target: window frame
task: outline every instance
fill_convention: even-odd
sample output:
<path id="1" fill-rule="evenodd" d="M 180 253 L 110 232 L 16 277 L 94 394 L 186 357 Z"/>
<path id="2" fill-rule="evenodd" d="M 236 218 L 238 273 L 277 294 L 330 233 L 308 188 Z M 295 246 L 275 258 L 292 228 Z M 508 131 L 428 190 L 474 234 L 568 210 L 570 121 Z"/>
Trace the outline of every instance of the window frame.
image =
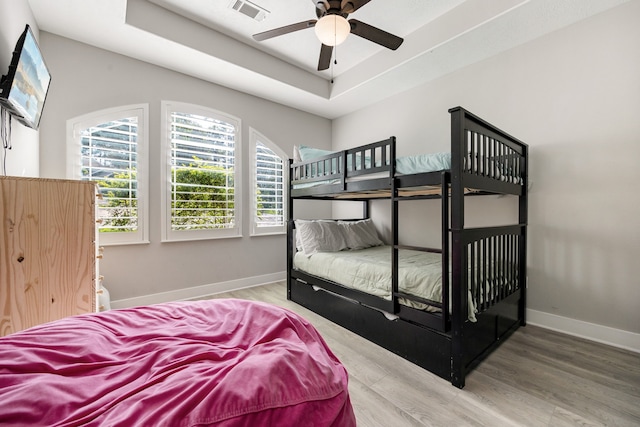
<path id="1" fill-rule="evenodd" d="M 107 246 L 118 245 L 149 244 L 149 211 L 148 206 L 149 196 L 148 177 L 149 117 L 149 104 L 134 104 L 105 109 L 92 112 L 69 119 L 66 123 L 67 133 L 67 159 L 66 174 L 69 179 L 82 180 L 82 173 L 81 150 L 82 146 L 80 132 L 87 128 L 128 117 L 138 117 L 138 131 L 136 145 L 137 214 L 138 230 L 131 232 L 99 232 L 100 245 Z"/>
<path id="2" fill-rule="evenodd" d="M 161 225 L 162 229 L 161 242 L 168 242 L 215 239 L 233 238 L 242 237 L 242 166 L 241 162 L 242 156 L 242 133 L 241 121 L 238 117 L 204 106 L 188 103 L 173 101 L 161 101 L 161 180 L 162 184 L 161 193 Z M 203 116 L 226 122 L 235 126 L 234 157 L 234 227 L 222 229 L 190 230 L 173 230 L 171 220 L 171 163 L 172 159 L 171 150 L 171 116 L 172 112 L 178 112 Z"/>
<path id="3" fill-rule="evenodd" d="M 250 127 L 249 129 L 251 184 L 250 188 L 251 208 L 250 216 L 251 228 L 250 236 L 277 235 L 286 234 L 287 230 L 288 206 L 288 186 L 289 158 L 283 150 L 269 139 L 255 129 Z M 283 164 L 283 223 L 281 226 L 259 227 L 256 220 L 257 216 L 257 171 L 256 156 L 258 143 L 262 144 L 275 153 L 282 160 Z"/>

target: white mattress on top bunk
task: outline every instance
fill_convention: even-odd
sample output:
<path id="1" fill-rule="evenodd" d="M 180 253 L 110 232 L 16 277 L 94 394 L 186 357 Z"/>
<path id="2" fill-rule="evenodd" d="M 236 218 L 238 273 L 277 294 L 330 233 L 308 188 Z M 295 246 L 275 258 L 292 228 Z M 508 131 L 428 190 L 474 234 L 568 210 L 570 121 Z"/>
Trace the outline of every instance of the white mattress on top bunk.
<path id="1" fill-rule="evenodd" d="M 387 300 L 391 300 L 391 246 L 377 246 L 364 249 L 333 252 L 319 252 L 309 257 L 301 252 L 297 252 L 294 257 L 294 268 L 298 269 L 307 273 Z M 399 291 L 441 303 L 442 295 L 442 254 L 402 249 L 399 253 L 398 268 Z M 438 308 L 403 298 L 399 298 L 400 304 L 427 311 L 441 311 Z M 476 309 L 469 294 L 469 304 L 468 317 L 469 321 L 476 321 L 475 315 Z"/>
<path id="2" fill-rule="evenodd" d="M 411 174 L 440 171 L 450 169 L 451 165 L 451 153 L 447 152 L 440 152 L 436 153 L 430 153 L 406 156 L 396 158 L 396 174 Z M 302 145 L 299 147 L 294 147 L 294 162 L 306 161 L 327 155 L 334 154 L 334 151 L 324 150 L 308 147 Z M 356 154 L 356 162 L 355 169 L 358 170 L 361 168 L 360 154 Z M 372 167 L 371 160 L 368 156 L 365 156 L 365 168 Z M 347 156 L 347 160 L 348 168 L 351 169 L 351 156 Z M 374 166 L 381 166 L 379 158 Z"/>
<path id="3" fill-rule="evenodd" d="M 434 172 L 450 169 L 451 161 L 450 153 L 433 153 L 402 157 L 396 158 L 396 175 L 405 175 L 421 173 Z M 338 179 L 325 180 L 308 183 L 299 183 L 294 185 L 293 188 L 298 189 L 310 188 L 326 184 L 338 184 L 342 181 Z M 350 181 L 357 181 L 363 179 L 368 179 L 388 176 L 383 172 L 372 174 L 367 174 L 366 176 L 350 178 Z M 365 168 L 371 167 L 369 159 L 365 159 Z M 355 169 L 360 171 L 360 165 L 358 164 Z M 350 161 L 348 161 L 348 168 L 351 168 Z"/>

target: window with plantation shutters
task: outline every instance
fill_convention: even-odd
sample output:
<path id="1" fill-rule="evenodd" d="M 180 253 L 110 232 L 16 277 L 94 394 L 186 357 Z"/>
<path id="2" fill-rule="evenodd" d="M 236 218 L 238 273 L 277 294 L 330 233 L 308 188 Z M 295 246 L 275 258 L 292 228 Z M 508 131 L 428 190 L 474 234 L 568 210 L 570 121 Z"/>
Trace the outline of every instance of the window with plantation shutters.
<path id="1" fill-rule="evenodd" d="M 206 108 L 189 104 L 170 102 L 163 102 L 163 167 L 165 188 L 163 202 L 164 209 L 163 220 L 163 240 L 184 240 L 229 237 L 241 236 L 239 168 L 239 145 L 240 122 L 237 118 Z"/>
<path id="2" fill-rule="evenodd" d="M 287 157 L 279 147 L 255 130 L 250 128 L 250 133 L 252 185 L 252 210 L 251 215 L 252 235 L 277 234 L 286 233 L 287 180 L 286 175 Z"/>
<path id="3" fill-rule="evenodd" d="M 72 179 L 91 180 L 97 182 L 102 198 L 98 204 L 100 242 L 105 245 L 119 244 L 143 243 L 148 241 L 146 210 L 147 198 L 146 167 L 147 125 L 148 109 L 147 104 L 104 110 L 68 120 L 68 176 Z"/>

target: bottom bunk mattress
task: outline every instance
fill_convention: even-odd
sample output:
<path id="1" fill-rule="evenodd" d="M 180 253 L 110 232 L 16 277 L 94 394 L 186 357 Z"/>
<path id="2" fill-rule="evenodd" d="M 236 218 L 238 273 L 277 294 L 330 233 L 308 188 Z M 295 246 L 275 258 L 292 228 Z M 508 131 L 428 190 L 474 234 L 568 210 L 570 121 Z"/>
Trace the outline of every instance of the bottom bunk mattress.
<path id="1" fill-rule="evenodd" d="M 310 256 L 298 251 L 294 257 L 294 267 L 311 275 L 391 301 L 391 279 L 392 275 L 391 262 L 392 246 L 377 246 L 364 249 L 333 252 L 318 252 Z M 398 259 L 398 275 L 399 291 L 411 295 L 438 303 L 442 302 L 442 255 L 437 253 L 400 249 Z M 441 311 L 441 308 L 404 298 L 399 298 L 400 303 L 410 307 L 433 312 Z M 476 321 L 475 315 L 476 311 L 473 299 L 469 297 L 468 317 L 469 321 Z"/>
<path id="2" fill-rule="evenodd" d="M 292 312 L 268 304 L 230 299 L 171 303 L 69 317 L 0 338 L 0 425 L 74 426 L 78 425 L 167 426 L 356 426 L 347 388 L 347 372 L 312 325 Z"/>

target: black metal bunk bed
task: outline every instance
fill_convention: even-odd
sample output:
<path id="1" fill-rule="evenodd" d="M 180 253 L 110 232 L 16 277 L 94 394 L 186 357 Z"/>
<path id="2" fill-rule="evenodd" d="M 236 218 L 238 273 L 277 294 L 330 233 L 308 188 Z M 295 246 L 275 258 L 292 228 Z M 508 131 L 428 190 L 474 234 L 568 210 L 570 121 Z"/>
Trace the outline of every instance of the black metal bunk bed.
<path id="1" fill-rule="evenodd" d="M 395 137 L 290 165 L 287 298 L 319 314 L 449 381 L 459 388 L 464 387 L 466 374 L 520 326 L 525 326 L 526 288 L 526 254 L 528 149 L 527 145 L 460 107 L 451 108 L 451 167 L 447 170 L 404 175 L 396 174 Z M 363 217 L 368 217 L 368 201 L 388 197 L 392 202 L 391 297 L 390 301 L 306 273 L 294 267 L 295 242 L 294 199 L 310 199 L 363 201 Z M 434 249 L 402 246 L 398 240 L 398 203 L 404 200 L 441 198 L 442 248 Z M 440 301 L 430 301 L 400 292 L 398 280 L 398 252 L 403 249 L 436 252 L 442 255 L 442 284 Z M 465 195 L 508 194 L 518 197 L 518 219 L 515 225 L 469 228 L 464 225 Z M 419 310 L 399 303 L 399 298 L 407 298 L 440 308 L 436 313 Z M 468 321 L 469 298 L 477 310 L 476 322 Z M 380 312 L 394 315 L 392 320 Z"/>

